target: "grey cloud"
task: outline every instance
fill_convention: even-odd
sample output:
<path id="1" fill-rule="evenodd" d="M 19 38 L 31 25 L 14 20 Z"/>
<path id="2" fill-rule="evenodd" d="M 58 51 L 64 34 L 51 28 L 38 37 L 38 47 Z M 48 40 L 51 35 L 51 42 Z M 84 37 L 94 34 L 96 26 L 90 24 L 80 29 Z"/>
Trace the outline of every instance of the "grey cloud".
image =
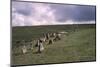
<path id="1" fill-rule="evenodd" d="M 51 24 L 55 24 L 64 23 L 62 24 L 70 23 L 68 24 L 77 22 L 81 23 L 85 23 L 83 22 L 89 23 L 91 23 L 87 21 L 95 21 L 96 19 L 96 7 L 94 6 L 87 6 L 69 5 L 65 4 L 67 5 L 59 4 L 54 4 L 40 3 L 36 3 L 20 2 L 14 2 L 16 1 L 12 2 L 12 9 L 13 7 L 12 14 L 12 18 L 14 26 L 23 26 L 21 25 L 25 26 L 23 25 L 27 26 L 36 25 Z M 90 22 L 93 23 L 95 22 Z M 68 19 L 68 23 L 67 21 Z M 71 23 L 70 21 L 71 19 Z"/>
<path id="2" fill-rule="evenodd" d="M 26 2 L 12 2 L 13 8 L 17 9 L 16 10 L 17 13 L 18 11 L 18 13 L 26 16 L 30 15 L 33 9 L 32 8 L 31 4 Z"/>
<path id="3" fill-rule="evenodd" d="M 94 6 L 88 6 L 74 5 L 66 5 L 60 4 L 62 5 L 56 4 L 55 5 L 51 5 L 52 9 L 57 10 L 55 12 L 56 20 L 60 22 L 61 21 L 73 20 L 74 21 L 90 21 L 94 20 L 95 22 L 96 18 L 96 7 Z"/>

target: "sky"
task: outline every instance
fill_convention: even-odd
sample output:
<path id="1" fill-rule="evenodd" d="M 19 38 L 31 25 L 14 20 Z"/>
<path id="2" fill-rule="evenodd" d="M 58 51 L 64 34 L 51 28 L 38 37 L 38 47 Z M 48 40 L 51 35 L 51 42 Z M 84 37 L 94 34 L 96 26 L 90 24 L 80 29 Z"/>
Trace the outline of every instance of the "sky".
<path id="1" fill-rule="evenodd" d="M 48 3 L 44 3 L 28 2 L 22 2 L 12 1 L 12 26 L 31 26 L 46 25 L 56 25 L 71 24 L 95 24 L 96 22 L 96 6 L 92 6 L 80 5 L 62 4 L 57 4 L 51 3 L 53 4 Z"/>

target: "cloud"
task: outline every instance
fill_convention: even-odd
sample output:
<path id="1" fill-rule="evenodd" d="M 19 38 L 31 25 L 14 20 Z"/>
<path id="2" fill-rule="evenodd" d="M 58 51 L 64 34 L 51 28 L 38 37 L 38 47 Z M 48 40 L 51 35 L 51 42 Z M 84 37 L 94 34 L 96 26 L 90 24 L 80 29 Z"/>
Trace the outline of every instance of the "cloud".
<path id="1" fill-rule="evenodd" d="M 52 25 L 61 24 L 59 25 L 64 24 L 72 24 L 79 23 L 77 24 L 95 23 L 95 7 L 91 6 L 83 6 L 67 5 L 52 4 L 40 3 L 35 3 L 21 2 L 13 1 L 12 4 L 12 26 L 29 26 L 44 25 Z"/>
<path id="2" fill-rule="evenodd" d="M 78 21 L 89 21 L 96 20 L 96 15 L 95 17 L 96 13 L 96 7 L 94 6 L 83 6 L 79 5 L 81 6 L 75 5 L 70 5 L 60 4 L 58 5 L 54 4 L 50 6 L 53 7 L 51 8 L 57 10 L 55 11 L 55 15 L 57 19 L 55 20 L 60 21 L 65 21 L 69 20 Z"/>
<path id="3" fill-rule="evenodd" d="M 50 22 L 55 20 L 54 11 L 55 10 L 53 10 L 48 6 L 50 5 L 46 5 L 41 3 L 33 3 L 35 4 L 30 3 L 18 2 L 13 2 L 13 4 L 12 9 L 13 7 L 12 12 L 12 19 L 13 17 L 12 25 L 15 26 L 24 26 L 29 25 L 27 26 L 36 25 L 43 25 L 52 24 L 54 23 Z"/>

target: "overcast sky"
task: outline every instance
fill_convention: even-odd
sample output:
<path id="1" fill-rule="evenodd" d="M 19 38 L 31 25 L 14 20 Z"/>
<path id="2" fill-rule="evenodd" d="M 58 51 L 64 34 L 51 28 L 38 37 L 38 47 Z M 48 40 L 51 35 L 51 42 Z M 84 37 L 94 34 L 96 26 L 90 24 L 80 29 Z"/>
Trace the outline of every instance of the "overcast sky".
<path id="1" fill-rule="evenodd" d="M 95 24 L 96 20 L 96 7 L 94 6 L 86 6 L 74 5 L 56 4 L 40 3 L 35 3 L 31 2 L 33 3 L 27 2 L 17 2 L 13 1 L 12 4 L 12 26 L 30 26 L 45 25 L 51 25 L 66 24 Z"/>

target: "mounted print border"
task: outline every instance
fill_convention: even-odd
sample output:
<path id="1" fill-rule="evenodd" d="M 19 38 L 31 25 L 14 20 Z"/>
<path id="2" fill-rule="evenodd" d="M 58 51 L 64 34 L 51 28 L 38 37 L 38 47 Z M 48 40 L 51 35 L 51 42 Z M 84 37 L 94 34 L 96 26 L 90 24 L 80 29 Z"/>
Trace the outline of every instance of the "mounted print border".
<path id="1" fill-rule="evenodd" d="M 35 65 L 54 64 L 67 63 L 86 62 L 91 62 L 96 61 L 96 6 L 94 5 L 69 4 L 61 3 L 52 3 L 44 2 L 26 1 L 16 1 L 12 0 L 11 3 L 11 33 L 12 31 L 11 38 L 11 66 L 22 66 Z"/>

